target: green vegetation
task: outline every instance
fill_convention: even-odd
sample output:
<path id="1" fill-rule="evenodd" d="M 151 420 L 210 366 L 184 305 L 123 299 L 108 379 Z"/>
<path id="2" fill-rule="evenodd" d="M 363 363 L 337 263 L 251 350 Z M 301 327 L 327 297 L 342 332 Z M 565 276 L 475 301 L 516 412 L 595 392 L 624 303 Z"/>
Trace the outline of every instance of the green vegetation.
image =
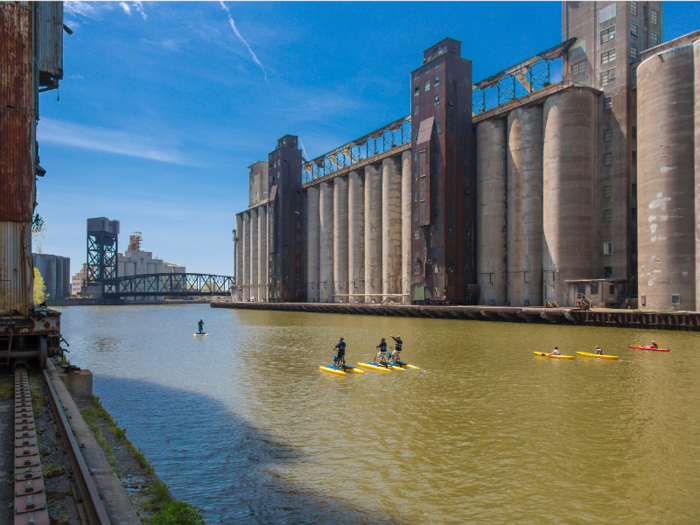
<path id="1" fill-rule="evenodd" d="M 45 477 L 50 478 L 56 477 L 61 475 L 65 473 L 65 468 L 61 465 L 53 463 L 48 463 L 47 465 L 45 462 L 42 466 L 42 472 Z"/>
<path id="2" fill-rule="evenodd" d="M 44 303 L 49 296 L 46 292 L 46 286 L 44 280 L 39 271 L 35 266 L 34 268 L 34 281 L 33 296 L 34 304 L 37 305 Z"/>
<path id="3" fill-rule="evenodd" d="M 118 464 L 114 455 L 113 449 L 107 442 L 99 425 L 98 419 L 101 414 L 101 410 L 99 409 L 89 407 L 81 410 L 82 415 L 84 420 L 94 436 L 97 442 L 107 458 L 110 465 L 117 477 L 121 479 L 122 475 L 121 471 L 118 468 Z"/>
<path id="4" fill-rule="evenodd" d="M 36 420 L 41 414 L 41 410 L 43 407 L 43 394 L 38 378 L 34 376 L 29 376 L 29 383 L 32 406 L 33 415 Z"/>
<path id="5" fill-rule="evenodd" d="M 11 377 L 6 380 L 0 380 L 0 401 L 3 401 L 13 399 L 14 395 L 14 382 Z"/>
<path id="6" fill-rule="evenodd" d="M 151 525 L 206 525 L 200 509 L 190 504 L 180 501 L 171 501 L 156 515 L 147 522 Z"/>

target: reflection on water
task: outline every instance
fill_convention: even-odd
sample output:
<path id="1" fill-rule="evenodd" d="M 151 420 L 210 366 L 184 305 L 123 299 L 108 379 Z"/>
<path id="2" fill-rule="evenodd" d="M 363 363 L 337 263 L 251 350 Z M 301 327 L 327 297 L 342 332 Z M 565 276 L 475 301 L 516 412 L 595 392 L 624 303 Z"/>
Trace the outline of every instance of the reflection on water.
<path id="1" fill-rule="evenodd" d="M 397 523 L 401 524 L 524 523 L 688 523 L 700 516 L 700 425 L 698 372 L 700 345 L 696 334 L 616 329 L 284 312 L 223 310 L 191 306 L 63 307 L 63 331 L 70 344 L 72 362 L 95 373 L 95 390 L 137 446 L 141 446 L 176 495 L 205 509 L 208 523 Z M 348 363 L 370 359 L 381 337 L 399 333 L 405 341 L 404 359 L 423 369 L 339 377 L 319 372 L 318 365 L 329 363 L 339 335 L 348 341 Z M 578 359 L 570 361 L 534 357 L 533 350 L 591 351 L 596 344 L 621 360 Z M 653 337 L 674 350 L 670 353 L 632 351 L 625 345 L 648 342 Z M 192 337 L 201 317 L 210 337 Z"/>

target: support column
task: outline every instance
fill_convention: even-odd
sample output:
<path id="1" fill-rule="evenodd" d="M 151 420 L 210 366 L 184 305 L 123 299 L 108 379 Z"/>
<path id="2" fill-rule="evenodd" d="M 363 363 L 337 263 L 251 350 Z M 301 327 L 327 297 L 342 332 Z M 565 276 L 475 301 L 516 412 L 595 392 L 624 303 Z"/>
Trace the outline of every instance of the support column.
<path id="1" fill-rule="evenodd" d="M 401 272 L 401 187 L 402 183 L 401 170 L 397 156 L 383 159 L 382 166 L 382 288 L 383 296 L 398 294 L 400 290 Z M 382 297 L 396 302 L 398 297 Z"/>
<path id="2" fill-rule="evenodd" d="M 382 280 L 382 184 L 379 164 L 366 166 L 365 171 L 365 197 L 364 201 L 365 207 L 365 286 L 366 302 L 381 302 Z"/>
<path id="3" fill-rule="evenodd" d="M 406 303 L 410 302 L 411 270 L 412 266 L 411 233 L 411 209 L 412 187 L 411 173 L 412 169 L 411 156 L 411 150 L 403 151 L 401 160 L 402 164 L 401 183 L 401 217 L 402 221 L 401 230 L 401 244 L 402 248 L 401 273 L 401 292 L 403 295 L 401 302 Z"/>
<path id="4" fill-rule="evenodd" d="M 247 211 L 242 214 L 243 218 L 243 257 L 242 261 L 243 265 L 243 278 L 242 282 L 243 300 L 246 302 L 250 300 L 250 213 Z"/>
<path id="5" fill-rule="evenodd" d="M 267 246 L 267 205 L 263 205 L 258 208 L 258 282 L 258 301 L 267 301 L 267 284 L 268 280 L 267 271 L 267 263 L 268 259 Z"/>
<path id="6" fill-rule="evenodd" d="M 258 237 L 258 208 L 250 210 L 251 218 L 251 249 L 250 270 L 251 280 L 250 278 L 251 287 L 250 292 L 251 300 L 256 301 L 258 300 L 258 267 L 259 263 L 258 258 L 258 248 L 259 244 Z"/>
<path id="7" fill-rule="evenodd" d="M 319 187 L 320 241 L 320 292 L 321 302 L 332 302 L 333 300 L 333 241 L 334 228 L 333 205 L 333 188 L 331 184 L 327 182 L 322 182 Z"/>
<path id="8" fill-rule="evenodd" d="M 349 262 L 348 255 L 348 178 L 344 176 L 334 178 L 333 192 L 334 228 L 333 243 L 334 241 L 333 254 L 334 294 L 333 302 L 348 302 L 348 266 Z"/>
<path id="9" fill-rule="evenodd" d="M 364 303 L 364 297 L 359 296 L 365 293 L 365 216 L 364 193 L 364 182 L 360 173 L 352 170 L 348 178 L 348 248 L 349 270 L 349 293 L 358 295 L 355 297 L 351 297 L 349 302 L 356 303 Z"/>
<path id="10" fill-rule="evenodd" d="M 312 186 L 307 189 L 308 228 L 307 233 L 308 238 L 307 247 L 307 302 L 320 302 L 319 286 L 320 276 L 320 224 L 319 191 L 318 186 Z"/>

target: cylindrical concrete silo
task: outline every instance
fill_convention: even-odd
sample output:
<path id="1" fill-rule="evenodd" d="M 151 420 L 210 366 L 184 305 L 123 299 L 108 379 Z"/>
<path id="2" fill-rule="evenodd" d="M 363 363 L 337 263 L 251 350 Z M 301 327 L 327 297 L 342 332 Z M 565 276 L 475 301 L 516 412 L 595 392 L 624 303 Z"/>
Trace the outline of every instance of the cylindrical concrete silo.
<path id="1" fill-rule="evenodd" d="M 236 300 L 239 301 L 243 300 L 243 296 L 240 290 L 243 280 L 243 244 L 244 234 L 242 214 L 236 214 L 236 244 L 235 251 L 236 249 L 235 258 L 236 256 L 235 267 L 236 291 L 234 295 Z"/>
<path id="2" fill-rule="evenodd" d="M 506 217 L 507 192 L 506 185 L 506 122 L 502 119 L 488 119 L 477 124 L 476 134 L 477 220 L 477 282 L 479 286 L 480 304 L 506 305 L 507 282 L 506 269 L 507 264 L 506 241 L 507 230 Z"/>
<path id="3" fill-rule="evenodd" d="M 594 239 L 595 121 L 595 95 L 591 90 L 574 88 L 551 96 L 545 102 L 543 114 L 544 138 L 543 159 L 543 299 L 547 302 L 555 302 L 560 306 L 573 306 L 575 298 L 570 297 L 566 279 L 593 278 L 594 266 L 593 243 Z"/>
<path id="4" fill-rule="evenodd" d="M 365 166 L 365 248 L 365 285 L 366 303 L 381 302 L 382 284 L 382 182 L 379 164 Z"/>
<path id="5" fill-rule="evenodd" d="M 333 204 L 334 218 L 333 253 L 334 295 L 333 302 L 348 302 L 348 266 L 349 262 L 348 255 L 348 178 L 344 176 L 334 178 L 333 187 Z"/>
<path id="6" fill-rule="evenodd" d="M 382 163 L 382 291 L 384 296 L 392 295 L 391 300 L 396 301 L 400 300 L 395 295 L 400 293 L 401 271 L 401 228 L 402 224 L 401 209 L 401 199 L 402 177 L 400 162 L 398 158 L 395 156 L 384 159 Z"/>
<path id="7" fill-rule="evenodd" d="M 256 301 L 258 300 L 258 263 L 258 248 L 259 244 L 258 233 L 258 208 L 250 209 L 251 220 L 250 249 L 251 253 L 250 262 L 250 296 L 251 300 Z"/>
<path id="8" fill-rule="evenodd" d="M 251 257 L 250 250 L 250 240 L 251 234 L 250 221 L 251 223 L 250 213 L 247 211 L 243 213 L 243 243 L 244 247 L 243 260 L 243 300 L 247 302 L 250 300 L 250 261 Z"/>
<path id="9" fill-rule="evenodd" d="M 72 288 L 70 266 L 70 258 L 64 256 L 64 271 L 63 275 L 64 291 L 64 297 L 69 297 L 72 293 Z"/>
<path id="10" fill-rule="evenodd" d="M 543 165 L 542 106 L 531 106 L 516 109 L 508 114 L 507 187 L 508 198 L 507 207 L 507 222 L 508 226 L 507 243 L 508 263 L 507 267 L 508 275 L 507 298 L 511 306 L 542 305 L 542 254 L 543 205 L 542 201 Z"/>
<path id="11" fill-rule="evenodd" d="M 670 49 L 646 59 L 637 69 L 638 95 L 638 263 L 639 269 L 638 288 L 640 308 L 655 310 L 696 310 L 695 257 L 694 104 L 694 56 L 692 44 Z"/>
<path id="12" fill-rule="evenodd" d="M 349 293 L 356 296 L 349 299 L 351 303 L 360 303 L 364 302 L 365 285 L 364 281 L 365 263 L 365 252 L 364 239 L 365 235 L 364 206 L 364 182 L 360 173 L 354 170 L 349 174 L 348 181 L 348 229 Z"/>
<path id="13" fill-rule="evenodd" d="M 412 173 L 411 150 L 402 152 L 401 162 L 402 170 L 401 178 L 402 182 L 401 191 L 401 214 L 402 218 L 401 235 L 402 254 L 401 283 L 402 302 L 406 303 L 410 302 L 411 273 L 412 259 L 411 232 L 411 220 L 412 206 L 411 202 L 412 194 L 412 181 L 411 177 Z"/>
<path id="14" fill-rule="evenodd" d="M 334 300 L 333 283 L 333 236 L 334 232 L 333 201 L 333 186 L 328 182 L 323 182 L 319 185 L 320 243 L 320 290 L 321 302 L 331 302 Z"/>
<path id="15" fill-rule="evenodd" d="M 267 270 L 267 265 L 269 257 L 267 251 L 267 205 L 263 205 L 258 207 L 258 268 L 257 272 L 258 278 L 257 296 L 259 301 L 267 301 L 267 283 L 268 279 Z"/>
<path id="16" fill-rule="evenodd" d="M 695 310 L 697 311 L 700 300 L 700 197 L 700 41 L 694 42 L 694 79 L 695 85 L 694 114 L 695 158 L 695 240 L 696 256 L 695 260 L 696 272 L 696 301 Z"/>
<path id="17" fill-rule="evenodd" d="M 307 234 L 308 238 L 307 247 L 307 302 L 320 302 L 319 286 L 320 276 L 320 222 L 319 191 L 318 186 L 311 186 L 306 190 L 307 196 L 308 224 Z"/>
<path id="18" fill-rule="evenodd" d="M 44 279 L 46 287 L 46 292 L 49 299 L 53 299 L 57 298 L 56 280 L 57 274 L 56 269 L 57 265 L 56 261 L 57 257 L 53 255 L 47 255 L 46 272 Z"/>
<path id="19" fill-rule="evenodd" d="M 56 269 L 55 290 L 55 294 L 54 299 L 59 299 L 63 298 L 64 294 L 63 285 L 63 275 L 64 271 L 63 262 L 63 257 L 59 256 L 55 256 L 56 264 Z"/>

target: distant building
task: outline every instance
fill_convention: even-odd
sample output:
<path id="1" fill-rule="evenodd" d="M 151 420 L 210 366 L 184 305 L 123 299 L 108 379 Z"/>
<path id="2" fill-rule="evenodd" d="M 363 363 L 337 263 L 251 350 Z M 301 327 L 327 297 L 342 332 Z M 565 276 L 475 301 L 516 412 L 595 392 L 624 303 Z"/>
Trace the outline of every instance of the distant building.
<path id="1" fill-rule="evenodd" d="M 47 294 L 49 299 L 59 299 L 70 295 L 71 291 L 70 262 L 70 258 L 55 255 L 45 254 L 32 254 L 33 264 L 39 271 L 44 280 Z"/>
<path id="2" fill-rule="evenodd" d="M 83 263 L 81 270 L 75 274 L 72 278 L 72 295 L 81 295 L 81 290 L 85 281 L 87 280 L 87 264 Z"/>

